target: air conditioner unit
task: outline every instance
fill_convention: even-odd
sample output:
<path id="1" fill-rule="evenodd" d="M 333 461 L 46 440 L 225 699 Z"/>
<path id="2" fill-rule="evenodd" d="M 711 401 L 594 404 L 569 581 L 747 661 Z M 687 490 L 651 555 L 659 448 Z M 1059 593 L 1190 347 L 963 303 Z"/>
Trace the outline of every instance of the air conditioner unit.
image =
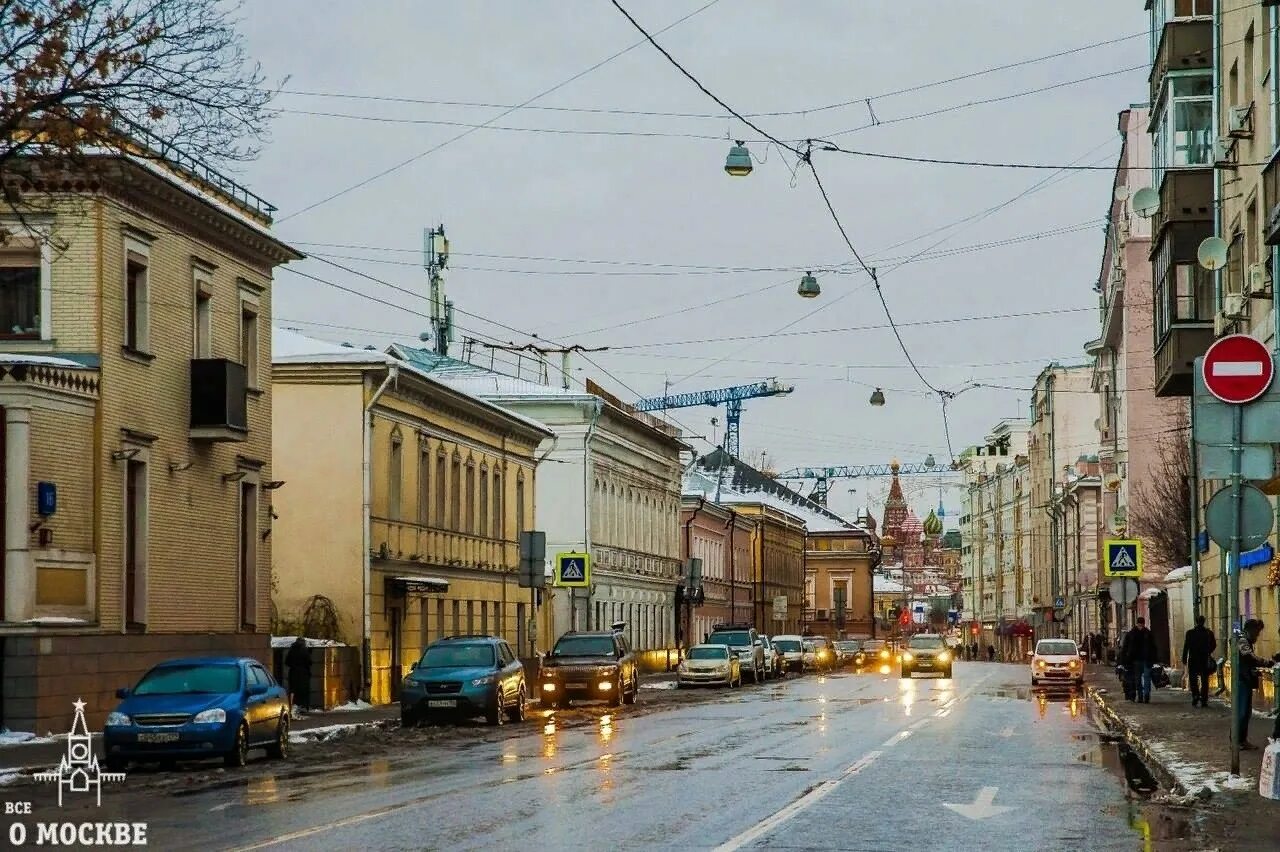
<path id="1" fill-rule="evenodd" d="M 1215 337 L 1221 337 L 1231 331 L 1234 321 L 1226 316 L 1222 311 L 1215 315 L 1214 322 L 1214 331 Z"/>
<path id="2" fill-rule="evenodd" d="M 1230 107 L 1228 118 L 1228 131 L 1230 136 L 1234 138 L 1250 138 L 1253 134 L 1252 119 L 1253 103 L 1243 106 Z"/>
<path id="3" fill-rule="evenodd" d="M 1223 309 L 1222 313 L 1230 320 L 1241 320 L 1246 319 L 1248 315 L 1245 298 L 1244 294 L 1232 293 L 1224 294 L 1223 301 Z"/>
<path id="4" fill-rule="evenodd" d="M 1244 282 L 1244 290 L 1246 295 L 1257 298 L 1265 297 L 1270 298 L 1272 281 L 1265 263 L 1256 263 L 1249 266 Z"/>
<path id="5" fill-rule="evenodd" d="M 826 621 L 828 618 L 828 610 L 824 609 L 816 609 L 816 621 Z"/>
<path id="6" fill-rule="evenodd" d="M 1237 141 L 1229 137 L 1220 137 L 1214 145 L 1214 165 L 1219 168 L 1234 169 L 1238 164 L 1236 155 Z"/>

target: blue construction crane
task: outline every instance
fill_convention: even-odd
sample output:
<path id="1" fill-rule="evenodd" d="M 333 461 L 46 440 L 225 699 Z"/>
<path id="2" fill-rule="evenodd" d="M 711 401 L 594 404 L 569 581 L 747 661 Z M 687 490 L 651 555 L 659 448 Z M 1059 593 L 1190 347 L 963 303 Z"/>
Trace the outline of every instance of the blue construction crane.
<path id="1" fill-rule="evenodd" d="M 813 480 L 815 484 L 814 489 L 809 498 L 825 507 L 831 479 L 871 477 L 882 477 L 894 475 L 953 474 L 959 472 L 955 465 L 938 465 L 931 454 L 923 464 L 891 464 L 795 468 L 777 475 L 776 480 Z"/>
<path id="2" fill-rule="evenodd" d="M 700 391 L 642 399 L 632 405 L 637 411 L 654 411 L 693 407 L 701 405 L 714 406 L 724 404 L 726 409 L 726 428 L 724 450 L 734 458 L 739 458 L 739 436 L 743 400 L 757 398 L 787 395 L 794 391 L 794 387 L 782 384 L 773 379 L 752 384 L 712 390 Z"/>

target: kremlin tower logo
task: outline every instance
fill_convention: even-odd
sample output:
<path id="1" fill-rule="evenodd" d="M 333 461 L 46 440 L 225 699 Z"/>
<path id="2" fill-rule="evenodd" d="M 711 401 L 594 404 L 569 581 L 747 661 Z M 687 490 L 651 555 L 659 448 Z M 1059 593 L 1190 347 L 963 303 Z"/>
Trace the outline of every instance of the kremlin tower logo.
<path id="1" fill-rule="evenodd" d="M 35 781 L 58 784 L 58 804 L 62 807 L 64 791 L 79 793 L 93 792 L 97 799 L 97 805 L 101 806 L 101 792 L 103 783 L 123 782 L 126 776 L 125 772 L 107 772 L 100 769 L 97 757 L 93 752 L 92 740 L 84 716 L 85 701 L 79 700 L 73 703 L 75 710 L 75 718 L 67 739 L 67 753 L 63 755 L 56 770 L 34 773 Z"/>

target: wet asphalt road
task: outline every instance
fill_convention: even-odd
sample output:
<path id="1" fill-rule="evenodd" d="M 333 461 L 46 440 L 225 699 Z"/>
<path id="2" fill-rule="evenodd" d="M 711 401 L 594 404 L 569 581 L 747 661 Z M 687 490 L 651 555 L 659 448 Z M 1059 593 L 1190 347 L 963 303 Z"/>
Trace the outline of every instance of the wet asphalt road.
<path id="1" fill-rule="evenodd" d="M 953 681 L 850 673 L 790 680 L 725 692 L 714 700 L 631 717 L 628 708 L 566 723 L 551 712 L 533 713 L 534 722 L 505 728 L 498 736 L 348 762 L 340 771 L 290 777 L 280 764 L 261 763 L 245 782 L 178 795 L 117 789 L 105 794 L 101 809 L 65 818 L 146 820 L 152 849 L 517 849 L 801 849 L 1130 850 L 1142 848 L 1123 782 L 1103 766 L 1083 697 L 1032 697 L 1023 667 L 959 662 Z"/>

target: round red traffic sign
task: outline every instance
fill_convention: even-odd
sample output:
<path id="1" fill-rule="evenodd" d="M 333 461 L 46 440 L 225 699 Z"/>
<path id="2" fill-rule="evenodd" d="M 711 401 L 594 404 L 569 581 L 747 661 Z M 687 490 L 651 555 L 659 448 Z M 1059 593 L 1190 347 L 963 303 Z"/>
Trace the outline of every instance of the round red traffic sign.
<path id="1" fill-rule="evenodd" d="M 1266 392 L 1274 377 L 1274 366 L 1271 353 L 1265 345 L 1249 335 L 1235 334 L 1221 338 L 1211 345 L 1202 360 L 1202 377 L 1208 391 L 1221 401 L 1232 404 L 1244 404 L 1254 401 Z"/>

